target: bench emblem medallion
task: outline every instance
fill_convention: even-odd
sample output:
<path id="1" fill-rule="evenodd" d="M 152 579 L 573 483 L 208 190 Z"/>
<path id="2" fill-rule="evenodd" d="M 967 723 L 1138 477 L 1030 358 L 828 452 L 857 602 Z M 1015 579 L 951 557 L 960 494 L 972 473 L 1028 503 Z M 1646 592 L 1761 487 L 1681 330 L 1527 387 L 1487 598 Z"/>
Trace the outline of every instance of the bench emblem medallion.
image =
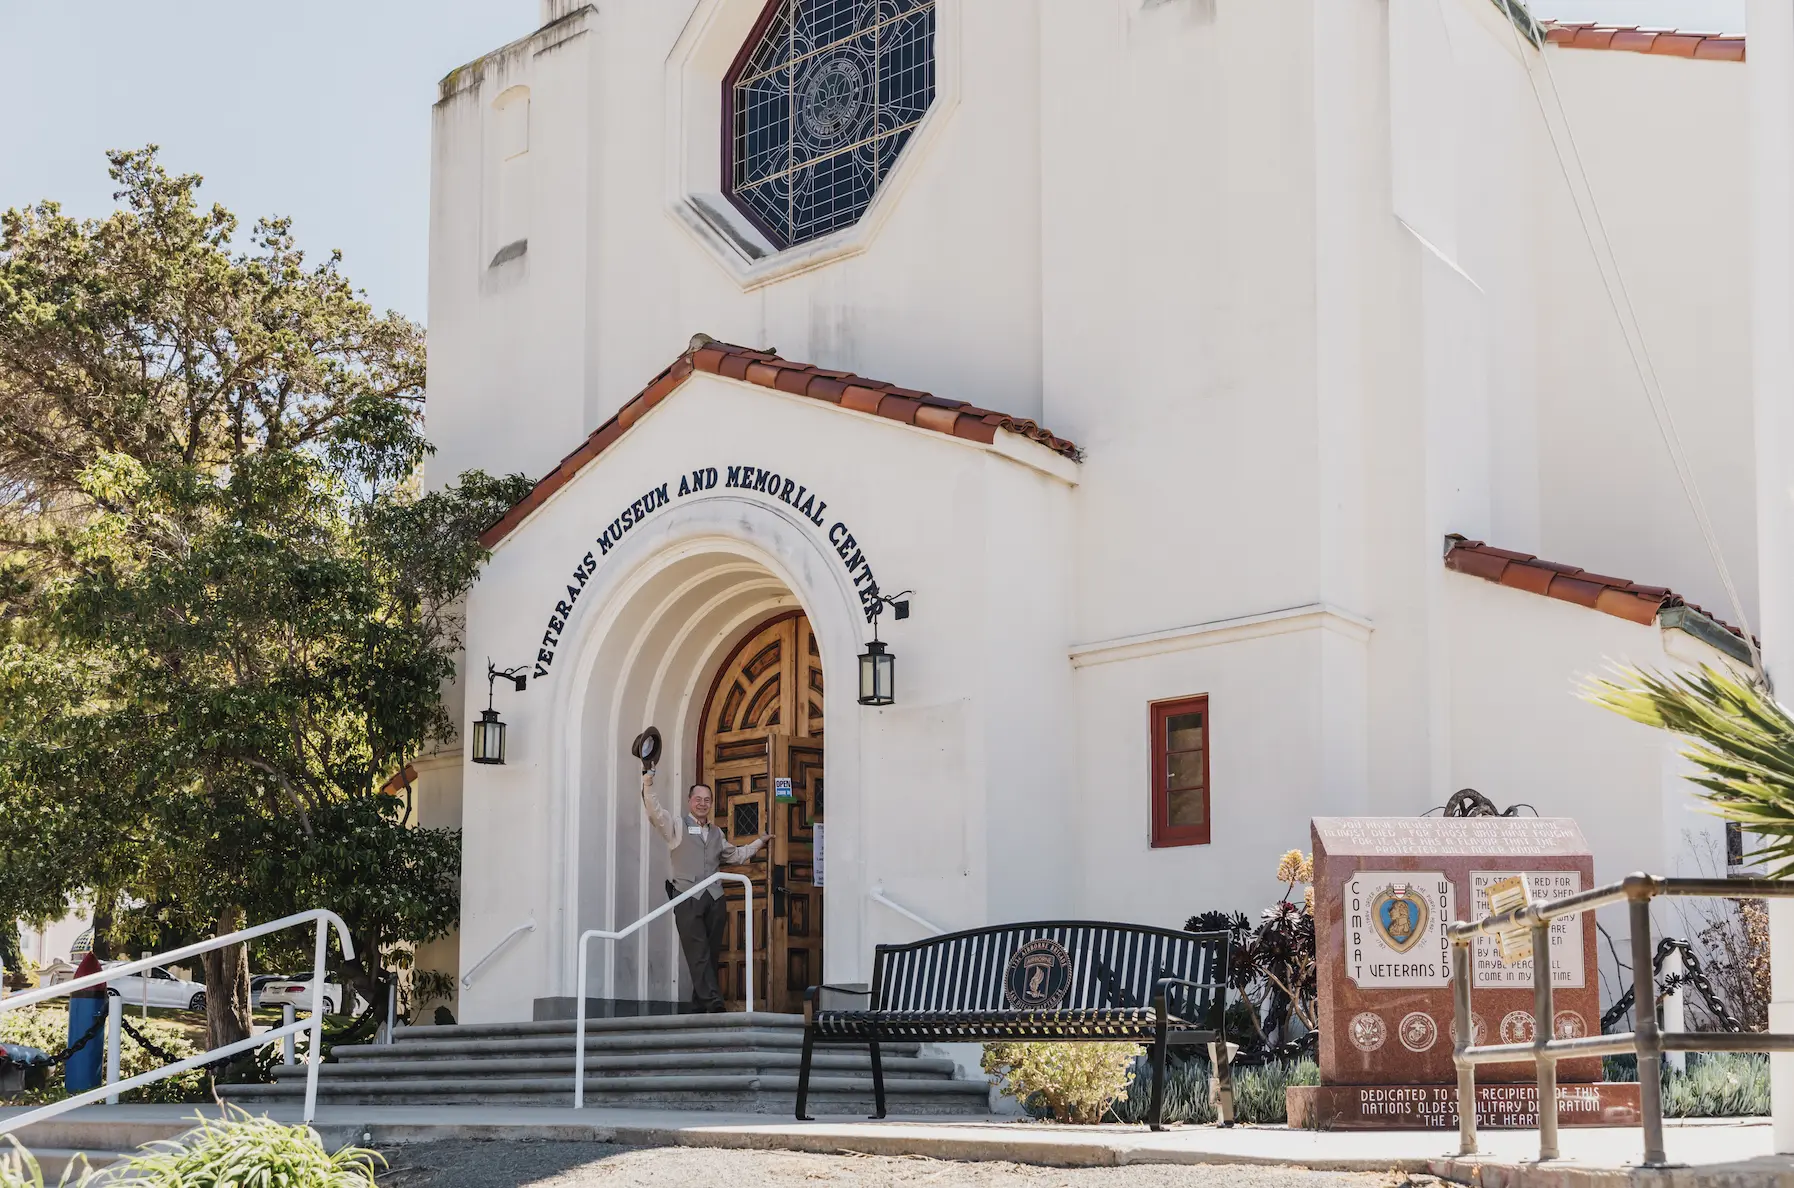
<path id="1" fill-rule="evenodd" d="M 1012 953 L 1005 971 L 1003 986 L 1007 1005 L 1014 1010 L 1056 1010 L 1064 1000 L 1070 988 L 1072 961 L 1064 947 L 1050 938 L 1038 938 L 1021 946 Z"/>

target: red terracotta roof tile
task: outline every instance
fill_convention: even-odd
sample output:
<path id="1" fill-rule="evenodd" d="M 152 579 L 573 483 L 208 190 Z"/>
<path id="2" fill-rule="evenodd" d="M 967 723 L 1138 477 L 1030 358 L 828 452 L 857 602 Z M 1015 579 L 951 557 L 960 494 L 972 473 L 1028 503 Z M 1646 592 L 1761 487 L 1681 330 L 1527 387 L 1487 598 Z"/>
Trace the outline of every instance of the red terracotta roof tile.
<path id="1" fill-rule="evenodd" d="M 906 397 L 887 392 L 879 402 L 876 411 L 879 416 L 908 424 L 915 423 L 916 412 L 922 406 L 916 401 Z"/>
<path id="2" fill-rule="evenodd" d="M 840 404 L 844 407 L 856 411 L 876 415 L 882 394 L 879 390 L 867 387 L 859 383 L 846 385 Z"/>
<path id="3" fill-rule="evenodd" d="M 1631 620 L 1647 626 L 1653 624 L 1663 599 L 1639 593 L 1617 589 L 1607 588 L 1600 592 L 1596 600 L 1595 609 L 1604 613 Z"/>
<path id="4" fill-rule="evenodd" d="M 1573 566 L 1544 561 L 1532 555 L 1501 549 L 1456 535 L 1447 536 L 1446 568 L 1517 589 L 1569 602 L 1645 625 L 1653 624 L 1664 609 L 1684 606 L 1742 640 L 1742 631 L 1686 601 L 1667 587 L 1643 585 L 1623 578 L 1593 573 Z"/>
<path id="5" fill-rule="evenodd" d="M 481 544 L 490 549 L 605 450 L 650 409 L 673 393 L 696 370 L 890 419 L 949 436 L 990 444 L 999 429 L 1021 436 L 1074 461 L 1082 459 L 1078 446 L 1031 421 L 846 372 L 785 360 L 775 353 L 722 343 L 700 334 L 693 339 L 691 347 L 575 449 L 481 535 Z"/>
<path id="6" fill-rule="evenodd" d="M 804 394 L 816 399 L 826 400 L 832 403 L 841 403 L 848 385 L 843 379 L 828 375 L 818 374 L 811 378 Z"/>
<path id="7" fill-rule="evenodd" d="M 1568 48 L 1615 50 L 1707 60 L 1745 61 L 1746 40 L 1743 34 L 1725 34 L 1665 28 L 1602 25 L 1591 22 L 1543 22 L 1549 43 Z"/>

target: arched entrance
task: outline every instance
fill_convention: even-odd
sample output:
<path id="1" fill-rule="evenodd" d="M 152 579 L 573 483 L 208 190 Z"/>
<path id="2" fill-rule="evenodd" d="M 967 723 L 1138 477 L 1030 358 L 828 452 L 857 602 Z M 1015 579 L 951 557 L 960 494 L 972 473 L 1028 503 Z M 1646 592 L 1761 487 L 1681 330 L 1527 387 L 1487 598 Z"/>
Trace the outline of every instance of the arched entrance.
<path id="1" fill-rule="evenodd" d="M 730 869 L 754 879 L 754 963 L 761 972 L 758 996 L 768 1011 L 800 1012 L 803 989 L 822 981 L 822 893 L 815 868 L 824 812 L 823 742 L 824 686 L 820 649 L 808 619 L 800 610 L 780 612 L 750 629 L 717 668 L 702 709 L 694 771 L 714 790 L 717 820 L 735 844 L 744 844 L 767 832 L 773 839 L 750 864 Z M 743 997 L 745 895 L 733 885 L 727 897 L 730 907 L 728 951 L 720 972 L 724 996 L 737 1006 Z"/>

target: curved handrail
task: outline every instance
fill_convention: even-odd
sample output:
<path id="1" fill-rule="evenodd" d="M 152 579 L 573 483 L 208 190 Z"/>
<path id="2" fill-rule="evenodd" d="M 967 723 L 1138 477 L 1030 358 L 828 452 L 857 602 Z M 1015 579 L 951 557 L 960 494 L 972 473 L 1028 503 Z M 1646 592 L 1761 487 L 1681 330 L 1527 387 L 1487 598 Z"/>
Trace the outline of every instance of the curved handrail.
<path id="1" fill-rule="evenodd" d="M 338 914 L 320 907 L 177 949 L 106 968 L 99 973 L 0 999 L 0 1014 L 104 984 L 109 980 L 172 963 L 303 924 L 316 922 L 310 1018 L 216 1048 L 121 1082 L 111 1082 L 29 1112 L 0 1121 L 0 1136 L 85 1105 L 177 1074 L 199 1066 L 309 1030 L 311 1034 L 303 1121 L 310 1122 L 315 1115 L 318 1075 L 322 1060 L 323 999 L 328 930 L 334 927 L 344 960 L 353 960 L 354 948 L 348 927 Z M 109 1028 L 109 1043 L 117 1043 L 116 1031 Z"/>
<path id="2" fill-rule="evenodd" d="M 612 940 L 623 939 L 719 881 L 734 881 L 743 884 L 746 897 L 742 938 L 745 956 L 743 987 L 746 1012 L 753 1012 L 753 883 L 748 876 L 719 871 L 689 888 L 663 905 L 620 930 L 588 930 L 581 934 L 577 945 L 579 965 L 577 984 L 575 1076 L 573 1109 L 583 1109 L 585 1054 L 585 1035 L 587 992 L 587 945 L 593 939 Z"/>
<path id="3" fill-rule="evenodd" d="M 937 937 L 944 935 L 946 930 L 884 895 L 883 883 L 872 885 L 868 893 L 870 898 L 927 929 Z"/>
<path id="4" fill-rule="evenodd" d="M 471 967 L 461 980 L 463 988 L 470 988 L 476 976 L 514 937 L 526 932 L 533 932 L 537 926 L 532 914 L 526 922 L 515 927 L 491 947 L 485 955 Z"/>

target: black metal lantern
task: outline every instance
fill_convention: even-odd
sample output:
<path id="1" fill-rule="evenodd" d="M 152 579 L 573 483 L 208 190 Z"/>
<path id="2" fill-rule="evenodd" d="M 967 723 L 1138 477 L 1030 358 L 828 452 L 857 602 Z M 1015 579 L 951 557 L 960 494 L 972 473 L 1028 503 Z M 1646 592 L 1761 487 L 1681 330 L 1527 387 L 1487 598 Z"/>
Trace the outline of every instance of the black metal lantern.
<path id="1" fill-rule="evenodd" d="M 484 764 L 504 764 L 506 754 L 506 725 L 500 718 L 493 705 L 495 679 L 503 678 L 512 682 L 517 691 L 523 691 L 528 677 L 519 669 L 497 670 L 488 659 L 488 706 L 477 721 L 473 723 L 471 733 L 471 754 L 473 762 Z"/>
<path id="2" fill-rule="evenodd" d="M 867 643 L 867 651 L 860 656 L 859 704 L 879 706 L 892 704 L 894 697 L 894 656 L 888 652 L 884 643 L 876 639 Z"/>
<path id="3" fill-rule="evenodd" d="M 505 760 L 505 749 L 506 725 L 499 717 L 495 709 L 489 708 L 482 712 L 481 718 L 472 725 L 472 762 L 487 764 L 503 764 Z"/>
<path id="4" fill-rule="evenodd" d="M 874 706 L 891 705 L 894 700 L 894 655 L 889 652 L 885 643 L 878 638 L 878 620 L 886 605 L 892 606 L 896 620 L 908 618 L 910 606 L 905 596 L 912 592 L 907 591 L 895 596 L 877 596 L 873 606 L 874 639 L 866 645 L 866 650 L 859 658 L 859 704 Z"/>

